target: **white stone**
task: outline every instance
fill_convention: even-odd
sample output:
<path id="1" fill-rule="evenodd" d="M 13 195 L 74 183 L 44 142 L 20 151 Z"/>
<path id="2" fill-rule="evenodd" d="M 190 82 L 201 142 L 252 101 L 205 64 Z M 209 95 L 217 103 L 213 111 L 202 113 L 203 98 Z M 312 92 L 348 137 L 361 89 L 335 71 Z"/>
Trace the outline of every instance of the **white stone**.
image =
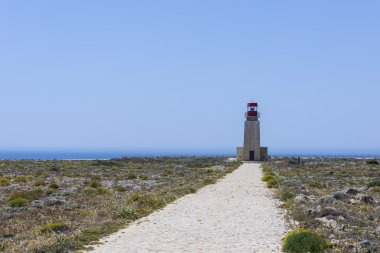
<path id="1" fill-rule="evenodd" d="M 338 225 L 336 221 L 334 220 L 330 220 L 325 217 L 321 217 L 323 218 L 316 218 L 316 220 L 320 221 L 322 223 L 327 227 L 335 229 L 335 227 L 336 229 Z"/>

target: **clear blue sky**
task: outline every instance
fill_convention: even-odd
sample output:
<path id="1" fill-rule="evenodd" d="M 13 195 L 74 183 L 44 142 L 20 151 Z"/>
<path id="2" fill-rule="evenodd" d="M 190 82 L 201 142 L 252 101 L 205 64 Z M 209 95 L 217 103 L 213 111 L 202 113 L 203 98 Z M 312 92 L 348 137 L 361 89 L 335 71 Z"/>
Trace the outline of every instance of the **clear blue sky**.
<path id="1" fill-rule="evenodd" d="M 274 152 L 380 152 L 380 103 L 380 2 L 376 0 L 358 1 L 347 0 L 289 1 L 110 1 L 83 0 L 46 1 L 20 1 L 6 0 L 0 2 L 0 150 L 51 150 L 196 150 L 233 153 L 236 146 L 242 145 L 245 104 L 253 99 L 259 103 L 262 119 L 262 144 Z"/>

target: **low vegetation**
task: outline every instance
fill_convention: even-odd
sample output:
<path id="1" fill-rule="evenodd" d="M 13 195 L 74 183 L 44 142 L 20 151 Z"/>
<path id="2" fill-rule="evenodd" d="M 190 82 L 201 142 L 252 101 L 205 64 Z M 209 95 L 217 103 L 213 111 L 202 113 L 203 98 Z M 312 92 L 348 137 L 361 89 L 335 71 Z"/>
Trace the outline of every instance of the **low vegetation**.
<path id="1" fill-rule="evenodd" d="M 282 250 L 286 253 L 305 253 L 309 252 L 316 253 L 320 253 L 324 252 L 327 248 L 327 244 L 325 240 L 320 233 L 317 233 L 309 230 L 303 229 L 297 229 L 288 233 L 283 240 L 283 245 Z"/>
<path id="2" fill-rule="evenodd" d="M 217 179 L 237 168 L 240 163 L 234 162 L 229 162 L 224 158 L 211 158 L 191 157 L 169 158 L 162 157 L 158 158 L 130 158 L 90 161 L 74 161 L 0 160 L 0 252 L 65 252 L 83 249 L 94 243 L 100 238 L 128 225 L 130 222 L 147 215 L 186 194 L 193 193 L 205 185 L 215 183 Z"/>
<path id="3" fill-rule="evenodd" d="M 269 167 L 264 167 L 263 170 L 264 176 L 263 174 L 262 181 L 266 182 L 267 187 L 270 188 L 277 188 L 279 184 L 278 179 L 278 177 L 273 173 Z"/>
<path id="4" fill-rule="evenodd" d="M 7 178 L 3 177 L 1 178 L 0 179 L 0 186 L 8 186 L 10 184 L 10 180 Z"/>
<path id="5" fill-rule="evenodd" d="M 66 225 L 58 223 L 49 223 L 49 224 L 42 226 L 41 226 L 39 230 L 43 233 L 50 232 L 62 232 L 69 228 Z"/>
<path id="6" fill-rule="evenodd" d="M 291 225 L 295 230 L 284 239 L 283 246 L 283 252 L 380 252 L 380 168 L 377 162 L 373 160 L 353 159 L 306 159 L 300 160 L 283 158 L 285 159 L 274 159 L 264 164 L 264 174 L 263 179 L 269 187 L 276 188 L 275 192 L 280 200 Z"/>

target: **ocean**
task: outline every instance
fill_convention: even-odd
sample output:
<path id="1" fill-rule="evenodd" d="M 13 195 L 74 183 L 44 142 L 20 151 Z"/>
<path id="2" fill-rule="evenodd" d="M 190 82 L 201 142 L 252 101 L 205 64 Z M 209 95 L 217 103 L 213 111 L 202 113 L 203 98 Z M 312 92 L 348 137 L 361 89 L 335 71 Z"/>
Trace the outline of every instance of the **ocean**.
<path id="1" fill-rule="evenodd" d="M 0 159 L 31 160 L 79 160 L 102 159 L 108 159 L 126 157 L 146 157 L 169 156 L 175 157 L 182 156 L 222 156 L 231 157 L 235 154 L 225 152 L 199 151 L 201 152 L 193 151 L 180 152 L 176 151 L 138 151 L 133 152 L 129 151 L 124 152 L 120 151 L 116 152 L 104 152 L 82 151 L 18 151 L 0 151 Z"/>
<path id="2" fill-rule="evenodd" d="M 0 159 L 31 160 L 77 160 L 108 159 L 126 157 L 148 157 L 169 156 L 173 157 L 184 156 L 213 156 L 234 157 L 235 153 L 227 151 L 174 151 L 166 150 L 164 151 L 120 151 L 106 152 L 96 151 L 98 152 L 90 151 L 0 151 Z M 274 152 L 269 155 L 275 157 L 293 157 L 312 158 L 316 157 L 339 158 L 380 158 L 380 152 L 309 152 L 305 153 L 299 152 Z"/>

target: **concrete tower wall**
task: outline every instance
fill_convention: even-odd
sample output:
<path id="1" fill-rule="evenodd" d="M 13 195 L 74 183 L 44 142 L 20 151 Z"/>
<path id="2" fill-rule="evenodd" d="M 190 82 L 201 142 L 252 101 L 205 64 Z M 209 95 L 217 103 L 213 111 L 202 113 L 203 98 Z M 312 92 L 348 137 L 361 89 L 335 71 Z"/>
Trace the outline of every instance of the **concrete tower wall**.
<path id="1" fill-rule="evenodd" d="M 254 154 L 253 160 L 258 161 L 262 160 L 261 159 L 260 140 L 260 122 L 257 120 L 251 120 L 250 121 L 249 116 L 245 122 L 244 139 L 243 161 L 244 160 L 252 160 L 250 156 L 252 150 Z"/>
<path id="2" fill-rule="evenodd" d="M 237 159 L 241 161 L 242 159 L 243 161 L 243 156 L 244 148 L 242 147 L 237 147 L 237 151 L 236 149 L 237 153 Z"/>

